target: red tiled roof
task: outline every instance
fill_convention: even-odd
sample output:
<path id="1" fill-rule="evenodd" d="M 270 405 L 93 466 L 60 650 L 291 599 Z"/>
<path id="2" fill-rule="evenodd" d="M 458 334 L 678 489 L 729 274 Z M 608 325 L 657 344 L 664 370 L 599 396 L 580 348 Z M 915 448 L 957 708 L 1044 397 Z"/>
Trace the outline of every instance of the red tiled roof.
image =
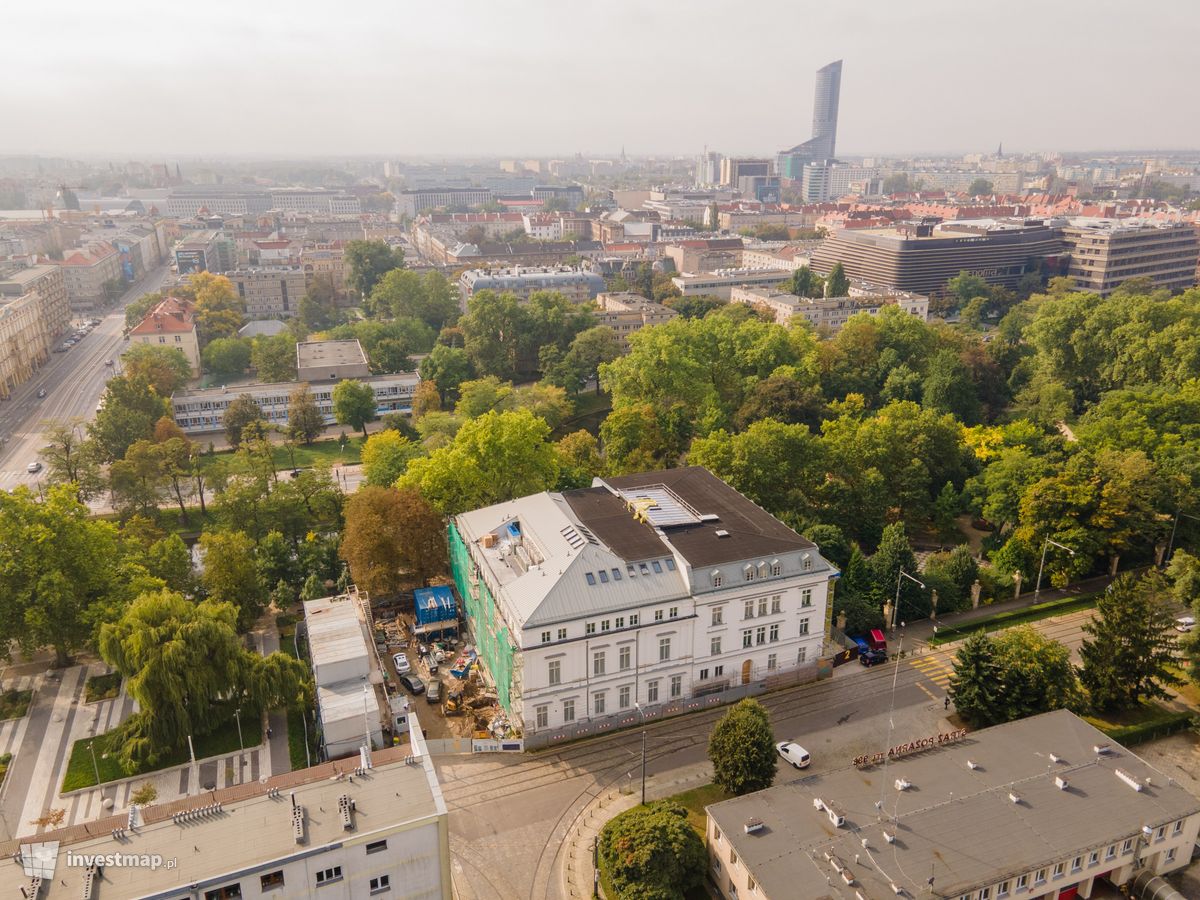
<path id="1" fill-rule="evenodd" d="M 143 335 L 169 333 L 185 333 L 195 330 L 194 313 L 194 305 L 189 301 L 174 297 L 167 297 L 154 307 L 130 333 L 132 335 Z"/>

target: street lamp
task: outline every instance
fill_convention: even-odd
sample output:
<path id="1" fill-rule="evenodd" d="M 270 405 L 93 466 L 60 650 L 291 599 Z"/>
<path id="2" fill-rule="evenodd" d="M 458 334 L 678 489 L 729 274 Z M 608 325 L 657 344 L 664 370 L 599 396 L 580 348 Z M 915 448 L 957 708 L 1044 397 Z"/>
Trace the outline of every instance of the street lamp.
<path id="1" fill-rule="evenodd" d="M 244 764 L 244 746 L 241 726 L 240 723 L 240 707 L 235 708 L 235 717 L 239 739 L 239 770 L 238 774 L 239 780 L 239 784 L 242 783 L 243 770 Z"/>
<path id="2" fill-rule="evenodd" d="M 1037 579 L 1035 586 L 1034 601 L 1036 602 L 1040 593 L 1040 584 L 1043 572 L 1045 560 L 1049 545 L 1053 545 L 1068 552 L 1073 557 L 1076 555 L 1074 550 L 1047 537 L 1044 542 Z"/>
<path id="3" fill-rule="evenodd" d="M 905 572 L 902 568 L 898 568 L 898 574 L 895 601 L 892 612 L 892 617 L 890 625 L 890 629 L 894 631 L 898 614 L 898 610 L 900 599 L 900 592 L 902 584 L 902 580 L 906 578 L 916 584 L 924 590 L 927 585 Z"/>
<path id="4" fill-rule="evenodd" d="M 639 703 L 635 702 L 635 707 L 639 715 L 642 724 L 641 743 L 641 804 L 644 806 L 646 802 L 646 745 L 647 735 L 644 724 L 644 712 L 641 708 Z"/>
<path id="5" fill-rule="evenodd" d="M 102 788 L 98 765 L 94 749 L 94 742 L 90 741 L 89 740 L 88 747 L 90 751 L 93 763 L 96 782 L 98 788 Z"/>
<path id="6" fill-rule="evenodd" d="M 1164 566 L 1169 562 L 1173 547 L 1178 521 L 1180 517 L 1188 518 L 1196 521 L 1200 521 L 1200 517 L 1184 513 L 1179 509 L 1177 509 L 1173 521 L 1168 547 L 1162 562 Z"/>

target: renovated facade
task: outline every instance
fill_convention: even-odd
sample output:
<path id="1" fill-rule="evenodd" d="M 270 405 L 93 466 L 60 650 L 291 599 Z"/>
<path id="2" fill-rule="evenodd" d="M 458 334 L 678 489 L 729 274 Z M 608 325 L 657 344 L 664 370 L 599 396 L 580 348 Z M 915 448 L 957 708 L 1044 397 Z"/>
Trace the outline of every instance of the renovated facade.
<path id="1" fill-rule="evenodd" d="M 145 343 L 170 347 L 184 354 L 190 364 L 193 375 L 200 375 L 201 361 L 197 329 L 194 314 L 194 306 L 191 301 L 168 296 L 149 311 L 140 323 L 129 331 L 128 337 L 131 343 Z"/>
<path id="2" fill-rule="evenodd" d="M 595 297 L 599 311 L 596 316 L 596 324 L 611 327 L 620 340 L 623 351 L 628 352 L 630 345 L 629 337 L 642 328 L 665 323 L 676 317 L 677 313 L 671 308 L 630 292 L 602 292 Z"/>
<path id="3" fill-rule="evenodd" d="M 1145 277 L 1151 278 L 1156 287 L 1172 290 L 1186 289 L 1196 284 L 1197 264 L 1200 253 L 1200 236 L 1193 225 L 1185 222 L 1157 223 L 1088 218 L 1076 218 L 1062 231 L 1070 257 L 1068 273 L 1078 289 L 1107 296 L 1126 280 Z"/>
<path id="4" fill-rule="evenodd" d="M 586 270 L 565 266 L 529 267 L 516 267 L 500 269 L 475 269 L 464 272 L 459 279 L 459 288 L 464 302 L 480 290 L 491 290 L 497 293 L 511 293 L 522 299 L 527 299 L 534 293 L 540 291 L 554 291 L 562 294 L 574 302 L 581 303 L 592 301 L 605 287 L 605 281 L 601 276 Z"/>
<path id="5" fill-rule="evenodd" d="M 956 900 L 1069 900 L 1092 897 L 1098 885 L 1125 886 L 1136 880 L 1142 897 L 1183 897 L 1158 877 L 1189 865 L 1200 826 L 1200 799 L 1072 713 L 1059 710 L 971 733 L 905 734 L 902 722 L 891 739 L 881 738 L 876 753 L 844 761 L 842 766 L 706 807 L 709 875 L 722 897 L 762 900 L 823 900 L 833 896 L 869 900 L 924 897 Z M 1109 886 L 1103 896 L 1117 896 Z"/>
<path id="6" fill-rule="evenodd" d="M 774 288 L 735 287 L 731 293 L 731 302 L 768 309 L 773 313 L 778 324 L 786 325 L 796 316 L 802 317 L 823 333 L 831 335 L 837 333 L 853 315 L 864 312 L 873 316 L 889 305 L 895 305 L 907 313 L 927 322 L 929 301 L 924 295 L 881 289 L 852 288 L 848 297 L 803 298 Z"/>
<path id="7" fill-rule="evenodd" d="M 306 290 L 305 272 L 300 266 L 267 266 L 233 270 L 226 274 L 241 298 L 245 301 L 247 319 L 274 319 L 298 316 L 300 302 Z"/>
<path id="8" fill-rule="evenodd" d="M 452 574 L 465 604 L 471 635 L 511 722 L 535 740 L 579 724 L 655 714 L 664 708 L 811 667 L 814 672 L 824 644 L 828 584 L 835 571 L 815 546 L 700 466 L 596 480 L 591 488 L 533 495 L 456 516 L 450 528 Z"/>

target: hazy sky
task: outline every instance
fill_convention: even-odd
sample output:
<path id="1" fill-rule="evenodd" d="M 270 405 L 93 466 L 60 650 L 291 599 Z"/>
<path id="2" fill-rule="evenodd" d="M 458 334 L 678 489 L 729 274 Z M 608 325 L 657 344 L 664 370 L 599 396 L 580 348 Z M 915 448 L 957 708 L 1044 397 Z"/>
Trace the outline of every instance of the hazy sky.
<path id="1" fill-rule="evenodd" d="M 838 150 L 843 154 L 991 150 L 1001 141 L 1011 150 L 1200 148 L 1200 58 L 1193 46 L 1200 29 L 1200 3 L 1184 0 L 1011 0 L 1001 3 L 972 0 L 754 0 L 479 0 L 236 0 L 119 0 L 0 0 L 0 153 L 163 155 L 269 154 L 518 155 L 611 154 L 698 153 L 704 145 L 723 152 L 772 153 L 809 137 L 814 69 L 844 58 Z"/>

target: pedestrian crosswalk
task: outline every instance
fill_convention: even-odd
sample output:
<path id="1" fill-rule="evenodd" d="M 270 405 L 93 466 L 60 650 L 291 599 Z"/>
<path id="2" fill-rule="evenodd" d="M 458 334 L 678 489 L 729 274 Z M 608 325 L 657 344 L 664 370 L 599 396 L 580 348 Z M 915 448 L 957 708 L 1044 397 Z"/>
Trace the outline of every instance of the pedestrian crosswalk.
<path id="1" fill-rule="evenodd" d="M 948 661 L 936 656 L 914 657 L 910 659 L 910 663 L 938 687 L 944 690 L 948 687 L 953 672 L 953 668 Z"/>

